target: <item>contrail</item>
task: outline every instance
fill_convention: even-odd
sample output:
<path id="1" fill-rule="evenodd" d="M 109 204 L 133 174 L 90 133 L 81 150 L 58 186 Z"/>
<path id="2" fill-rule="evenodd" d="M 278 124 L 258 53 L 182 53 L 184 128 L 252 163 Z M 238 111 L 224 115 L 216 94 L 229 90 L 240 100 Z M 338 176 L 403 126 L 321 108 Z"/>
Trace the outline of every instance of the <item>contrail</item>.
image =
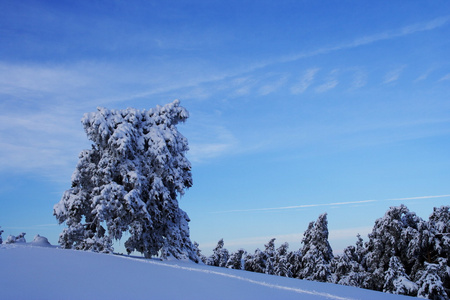
<path id="1" fill-rule="evenodd" d="M 336 206 L 356 204 L 369 203 L 388 201 L 396 201 L 417 200 L 426 199 L 450 197 L 450 193 L 446 195 L 420 196 L 416 197 L 399 198 L 395 198 L 379 200 L 364 200 L 358 201 L 340 202 L 328 203 L 312 204 L 308 204 L 293 206 L 278 207 L 266 208 L 244 209 L 233 210 L 223 211 L 211 212 L 214 213 L 225 213 L 242 212 L 265 211 L 288 210 L 292 209 L 307 208 L 315 207 L 332 206 Z"/>

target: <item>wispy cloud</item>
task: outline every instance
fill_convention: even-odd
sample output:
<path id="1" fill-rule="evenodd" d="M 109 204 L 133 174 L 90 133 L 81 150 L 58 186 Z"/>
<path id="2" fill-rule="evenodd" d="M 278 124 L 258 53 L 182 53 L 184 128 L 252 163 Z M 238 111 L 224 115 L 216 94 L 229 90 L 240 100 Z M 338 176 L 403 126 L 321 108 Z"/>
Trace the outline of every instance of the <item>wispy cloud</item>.
<path id="1" fill-rule="evenodd" d="M 410 25 L 395 30 L 391 30 L 376 34 L 365 36 L 346 43 L 339 44 L 334 46 L 324 47 L 318 49 L 310 52 L 304 52 L 284 57 L 279 60 L 281 62 L 289 62 L 305 58 L 333 52 L 368 45 L 373 43 L 405 36 L 417 33 L 436 29 L 445 25 L 450 22 L 450 16 L 444 16 L 433 19 L 427 22 L 423 22 Z"/>
<path id="2" fill-rule="evenodd" d="M 434 70 L 435 69 L 430 69 L 428 70 L 420 75 L 420 76 L 415 79 L 414 82 L 418 82 L 426 80 L 429 76 Z"/>
<path id="3" fill-rule="evenodd" d="M 299 94 L 304 93 L 313 82 L 315 77 L 319 70 L 319 68 L 313 68 L 306 70 L 306 71 L 298 83 L 291 87 L 291 92 L 294 94 Z"/>
<path id="4" fill-rule="evenodd" d="M 401 73 L 402 73 L 406 66 L 401 66 L 390 71 L 385 75 L 383 83 L 386 84 L 392 83 L 396 81 L 400 78 Z"/>
<path id="5" fill-rule="evenodd" d="M 424 196 L 401 198 L 397 198 L 378 200 L 368 200 L 352 201 L 344 202 L 322 203 L 304 204 L 300 205 L 279 207 L 265 208 L 244 209 L 223 211 L 213 212 L 211 213 L 227 213 L 244 212 L 267 211 L 276 211 L 293 210 L 305 208 L 322 207 L 331 207 L 352 205 L 365 204 L 378 202 L 389 201 L 399 201 L 418 200 L 422 200 L 434 198 L 441 198 L 450 197 L 450 194 L 446 195 L 442 195 Z"/>
<path id="6" fill-rule="evenodd" d="M 89 82 L 89 77 L 75 69 L 69 70 L 65 68 L 56 66 L 51 67 L 38 65 L 19 65 L 0 63 L 0 74 L 7 74 L 7 76 L 0 76 L 0 92 L 7 93 L 23 91 L 44 92 L 54 92 L 81 87 L 87 85 Z"/>
<path id="7" fill-rule="evenodd" d="M 338 85 L 339 81 L 335 79 L 330 79 L 330 80 L 320 85 L 316 88 L 316 92 L 321 93 L 328 91 L 334 88 Z"/>
<path id="8" fill-rule="evenodd" d="M 271 84 L 262 85 L 260 80 L 251 75 L 252 72 L 272 65 L 366 45 L 380 41 L 432 30 L 448 24 L 450 17 L 447 16 L 381 33 L 358 38 L 352 41 L 318 49 L 308 52 L 304 52 L 225 70 L 192 74 L 188 72 L 180 72 L 176 78 L 167 78 L 160 74 L 172 74 L 165 69 L 189 69 L 190 65 L 185 68 L 174 68 L 175 64 L 166 66 L 158 66 L 151 72 L 140 66 L 121 66 L 96 62 L 82 62 L 70 65 L 29 65 L 0 62 L 0 92 L 4 95 L 0 104 L 0 123 L 2 127 L 0 133 L 3 149 L 0 153 L 2 167 L 8 169 L 12 167 L 33 170 L 37 168 L 46 169 L 50 173 L 59 168 L 62 161 L 69 165 L 76 159 L 76 155 L 83 147 L 78 146 L 86 141 L 79 122 L 83 113 L 98 105 L 110 105 L 117 102 L 128 103 L 133 100 L 168 94 L 183 88 L 192 88 L 191 94 L 205 98 L 211 93 L 199 88 L 201 84 L 230 82 L 237 78 L 247 78 L 228 87 L 240 95 L 256 90 L 263 94 L 271 93 L 287 83 L 284 77 Z M 227 138 L 208 143 L 192 142 L 190 154 L 196 158 L 217 156 L 228 152 L 236 145 L 236 140 Z M 312 68 L 305 71 L 299 82 L 291 87 L 292 94 L 300 94 L 306 91 L 315 81 L 319 68 Z M 336 78 L 331 78 L 315 88 L 317 92 L 324 92 L 336 87 L 339 83 Z M 402 67 L 386 75 L 385 82 L 393 82 L 399 78 Z M 362 74 L 355 82 L 353 86 L 361 86 L 366 83 Z M 446 81 L 450 79 L 449 73 L 439 80 Z"/>
<path id="9" fill-rule="evenodd" d="M 238 142 L 234 135 L 224 127 L 205 123 L 203 124 L 195 124 L 194 126 L 196 131 L 191 131 L 190 134 L 192 137 L 189 147 L 188 157 L 193 163 L 197 163 L 229 153 L 233 153 L 237 147 Z M 201 131 L 201 135 L 197 133 Z M 199 128 L 200 125 L 204 128 Z"/>
<path id="10" fill-rule="evenodd" d="M 351 85 L 351 89 L 358 89 L 364 87 L 367 83 L 367 73 L 361 70 L 357 70 L 356 72 L 355 70 L 353 81 Z"/>
<path id="11" fill-rule="evenodd" d="M 170 84 L 147 91 L 145 91 L 120 99 L 121 101 L 144 97 L 158 94 L 172 90 L 187 87 L 194 87 L 201 84 L 216 82 L 226 80 L 232 80 L 237 77 L 244 78 L 246 74 L 274 65 L 282 63 L 286 63 L 343 50 L 351 49 L 372 44 L 378 42 L 402 37 L 421 32 L 433 30 L 444 26 L 448 24 L 450 20 L 450 16 L 443 16 L 424 22 L 409 25 L 399 28 L 371 35 L 364 36 L 350 41 L 331 46 L 321 47 L 311 51 L 298 53 L 265 60 L 243 66 L 217 74 L 194 78 L 186 78 L 178 84 Z M 300 94 L 306 91 L 313 81 L 315 76 L 319 69 L 315 68 L 306 71 L 299 83 L 291 87 L 292 94 Z M 235 94 L 239 96 L 248 94 L 255 87 L 257 82 L 251 81 L 244 82 L 235 89 Z M 328 90 L 337 86 L 338 82 L 336 79 L 323 84 L 318 90 L 319 92 Z M 400 72 L 395 79 L 395 72 L 390 76 L 386 75 L 385 81 L 391 82 L 397 80 Z M 365 84 L 363 76 L 359 82 L 360 85 Z"/>
<path id="12" fill-rule="evenodd" d="M 267 95 L 272 93 L 278 90 L 278 89 L 284 85 L 288 78 L 288 76 L 284 75 L 286 76 L 281 76 L 281 77 L 275 80 L 272 80 L 272 82 L 264 85 L 261 88 L 260 86 L 259 93 L 261 95 Z"/>
<path id="13" fill-rule="evenodd" d="M 242 96 L 250 94 L 252 90 L 258 84 L 258 80 L 254 78 L 251 76 L 239 76 L 236 78 L 231 79 L 233 80 L 229 80 L 229 87 L 233 90 L 232 94 L 235 96 Z"/>
<path id="14" fill-rule="evenodd" d="M 334 88 L 338 85 L 339 82 L 336 77 L 338 72 L 339 71 L 335 69 L 330 72 L 326 81 L 326 82 L 316 87 L 316 92 L 321 93 L 328 91 Z"/>
<path id="15" fill-rule="evenodd" d="M 88 144 L 80 122 L 82 113 L 62 101 L 58 107 L 54 107 L 50 104 L 43 106 L 39 105 L 35 110 L 13 111 L 9 108 L 0 113 L 0 170 L 9 172 L 36 171 L 58 180 L 64 175 L 65 179 L 69 179 L 78 154 Z"/>
<path id="16" fill-rule="evenodd" d="M 447 74 L 443 76 L 443 77 L 438 80 L 440 81 L 449 81 L 450 79 L 450 73 Z"/>

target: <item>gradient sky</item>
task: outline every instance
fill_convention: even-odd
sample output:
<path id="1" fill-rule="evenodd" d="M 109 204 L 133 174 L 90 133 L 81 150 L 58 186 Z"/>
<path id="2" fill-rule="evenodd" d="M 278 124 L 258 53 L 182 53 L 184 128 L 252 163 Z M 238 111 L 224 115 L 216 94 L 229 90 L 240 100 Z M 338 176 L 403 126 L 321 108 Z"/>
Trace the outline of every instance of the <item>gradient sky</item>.
<path id="1" fill-rule="evenodd" d="M 383 216 L 388 207 L 404 204 L 423 218 L 427 219 L 435 206 L 450 205 L 450 1 L 109 1 L 24 1 L 2 0 L 0 6 L 0 222 L 5 236 L 25 232 L 29 241 L 37 234 L 45 235 L 54 245 L 63 228 L 52 215 L 54 205 L 68 188 L 80 150 L 91 147 L 80 122 L 82 115 L 101 106 L 118 109 L 129 107 L 147 109 L 179 99 L 191 116 L 179 129 L 189 140 L 194 184 L 180 200 L 180 205 L 191 217 L 191 237 L 207 255 L 221 237 L 227 249 L 234 250 L 240 247 L 253 251 L 275 236 L 277 246 L 286 241 L 296 250 L 309 223 L 324 212 L 328 213 L 330 241 L 335 253 L 355 242 L 358 231 L 365 240 L 376 219 Z"/>

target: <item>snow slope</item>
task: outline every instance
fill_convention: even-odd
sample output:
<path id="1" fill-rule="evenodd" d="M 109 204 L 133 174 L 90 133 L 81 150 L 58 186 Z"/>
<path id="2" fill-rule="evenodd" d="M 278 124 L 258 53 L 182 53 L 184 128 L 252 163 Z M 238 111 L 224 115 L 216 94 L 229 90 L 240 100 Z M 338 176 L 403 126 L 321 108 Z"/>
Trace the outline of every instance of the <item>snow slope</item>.
<path id="1" fill-rule="evenodd" d="M 65 250 L 50 246 L 45 247 L 30 243 L 0 245 L 0 299 L 234 299 L 342 299 L 413 299 L 408 297 L 387 294 L 351 287 L 294 279 L 236 270 L 199 265 L 188 261 L 163 261 L 118 255 L 113 255 L 71 250 Z"/>

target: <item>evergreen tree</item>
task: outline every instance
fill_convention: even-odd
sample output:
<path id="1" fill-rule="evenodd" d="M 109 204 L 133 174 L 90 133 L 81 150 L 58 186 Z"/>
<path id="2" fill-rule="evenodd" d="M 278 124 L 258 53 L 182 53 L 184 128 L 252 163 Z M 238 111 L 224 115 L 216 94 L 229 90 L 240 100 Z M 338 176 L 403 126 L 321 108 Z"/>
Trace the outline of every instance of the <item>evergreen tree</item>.
<path id="1" fill-rule="evenodd" d="M 359 263 L 361 264 L 366 252 L 366 248 L 364 246 L 363 240 L 358 232 L 357 237 L 357 239 L 355 253 L 355 260 Z"/>
<path id="2" fill-rule="evenodd" d="M 384 217 L 377 219 L 373 229 L 369 236 L 369 240 L 366 246 L 366 254 L 363 260 L 363 264 L 368 272 L 372 274 L 372 286 L 367 287 L 375 290 L 382 291 L 384 284 L 384 273 L 388 270 L 391 257 L 397 256 L 405 268 L 407 274 L 410 272 L 412 259 L 411 254 L 408 250 L 411 246 L 410 241 L 417 237 L 419 224 L 423 221 L 408 209 L 406 206 L 402 205 L 398 207 L 392 207 L 385 213 Z"/>
<path id="3" fill-rule="evenodd" d="M 202 263 L 206 264 L 207 258 L 202 254 L 200 249 L 199 248 L 199 244 L 195 241 L 194 240 L 193 247 L 196 254 L 199 259 L 199 261 L 204 262 Z"/>
<path id="4" fill-rule="evenodd" d="M 65 192 L 60 202 L 54 206 L 54 214 L 61 225 L 64 221 L 67 226 L 60 235 L 59 242 L 63 248 L 71 248 L 104 252 L 112 252 L 112 239 L 121 239 L 123 232 L 129 231 L 130 238 L 124 243 L 128 253 L 136 250 L 148 257 L 159 255 L 163 258 L 174 257 L 179 259 L 188 258 L 198 260 L 189 237 L 188 215 L 178 207 L 177 195 L 183 195 L 185 190 L 192 185 L 191 166 L 184 153 L 188 150 L 187 139 L 178 132 L 176 125 L 187 120 L 188 113 L 177 100 L 172 103 L 149 110 L 140 111 L 130 108 L 123 110 L 110 110 L 99 107 L 97 112 L 85 114 L 82 123 L 89 139 L 94 143 L 91 150 L 81 151 L 79 162 L 72 177 L 72 188 Z"/>
<path id="5" fill-rule="evenodd" d="M 276 275 L 286 277 L 292 277 L 292 275 L 290 272 L 288 264 L 288 257 L 287 259 L 289 244 L 286 242 L 279 247 L 278 247 L 274 256 L 273 263 L 273 274 Z"/>
<path id="6" fill-rule="evenodd" d="M 450 206 L 443 206 L 439 208 L 434 208 L 433 213 L 430 215 L 429 220 L 430 227 L 433 228 L 435 239 L 433 245 L 433 252 L 435 258 L 439 257 L 447 259 L 447 261 L 450 261 Z M 427 260 L 428 262 L 432 262 L 433 257 L 430 256 Z"/>
<path id="7" fill-rule="evenodd" d="M 344 253 L 333 258 L 330 264 L 330 268 L 332 275 L 329 280 L 330 282 L 343 285 L 359 287 L 364 287 L 370 279 L 370 274 L 367 274 L 361 265 L 358 261 L 358 252 L 354 246 L 349 246 L 342 252 Z M 358 242 L 360 241 L 360 237 L 358 234 Z"/>
<path id="8" fill-rule="evenodd" d="M 4 243 L 3 242 L 2 238 L 2 234 L 4 231 L 0 229 L 0 244 Z M 1 225 L 0 227 L 1 229 Z"/>
<path id="9" fill-rule="evenodd" d="M 449 260 L 446 258 L 441 257 L 437 259 L 438 271 L 438 275 L 442 281 L 443 287 L 447 295 L 450 295 L 450 267 Z"/>
<path id="10" fill-rule="evenodd" d="M 247 272 L 248 271 L 260 273 L 265 273 L 266 269 L 266 262 L 267 256 L 265 252 L 260 250 L 261 249 L 256 249 L 254 254 L 253 255 L 249 254 L 245 257 L 244 268 Z"/>
<path id="11" fill-rule="evenodd" d="M 224 242 L 221 238 L 218 242 L 217 246 L 213 249 L 213 254 L 207 259 L 206 264 L 208 265 L 220 267 L 226 267 L 227 262 L 229 258 L 229 254 L 228 250 L 224 248 Z"/>
<path id="12" fill-rule="evenodd" d="M 383 292 L 395 294 L 414 296 L 417 294 L 418 287 L 415 283 L 411 281 L 398 257 L 395 256 L 391 257 L 388 270 L 385 272 L 384 281 Z"/>
<path id="13" fill-rule="evenodd" d="M 328 229 L 327 214 L 325 213 L 320 215 L 315 223 L 311 222 L 304 234 L 302 241 L 303 245 L 302 252 L 302 269 L 299 274 L 300 278 L 309 280 L 327 282 L 331 276 L 330 263 L 333 257 L 332 249 L 328 241 Z"/>
<path id="14" fill-rule="evenodd" d="M 448 295 L 443 287 L 441 279 L 439 275 L 439 267 L 437 264 L 433 264 L 425 263 L 425 268 L 422 272 L 417 284 L 419 288 L 417 296 L 421 298 L 424 298 L 436 300 L 444 300 L 449 299 Z"/>
<path id="15" fill-rule="evenodd" d="M 242 268 L 243 270 L 243 258 L 245 255 L 246 251 L 243 249 L 238 249 L 238 250 L 232 253 L 229 258 L 226 264 L 227 269 L 228 268 L 241 270 Z"/>
<path id="16" fill-rule="evenodd" d="M 274 273 L 275 263 L 275 238 L 273 238 L 266 244 L 265 245 L 265 268 L 264 273 L 271 275 L 275 274 Z"/>
<path id="17" fill-rule="evenodd" d="M 300 249 L 299 251 L 291 251 L 287 253 L 286 257 L 288 274 L 291 275 L 288 277 L 296 278 L 300 278 L 300 272 L 302 269 L 302 257 Z"/>

